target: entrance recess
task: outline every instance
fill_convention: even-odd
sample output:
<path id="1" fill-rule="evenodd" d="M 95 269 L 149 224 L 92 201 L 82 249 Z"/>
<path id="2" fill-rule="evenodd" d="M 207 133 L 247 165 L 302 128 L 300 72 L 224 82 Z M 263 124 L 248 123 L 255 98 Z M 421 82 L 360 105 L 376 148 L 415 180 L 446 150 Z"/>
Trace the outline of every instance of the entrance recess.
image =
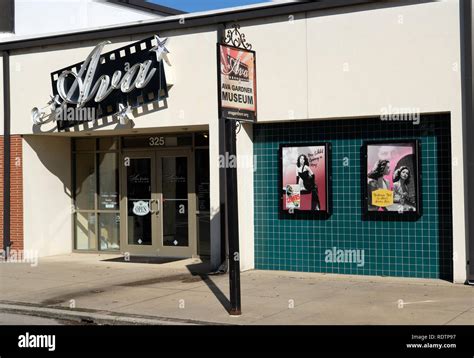
<path id="1" fill-rule="evenodd" d="M 196 213 L 196 197 L 194 191 L 194 161 L 190 150 L 162 150 L 158 151 L 135 151 L 125 152 L 122 157 L 123 167 L 122 171 L 121 236 L 121 247 L 123 251 L 135 255 L 174 257 L 191 257 L 197 254 Z"/>

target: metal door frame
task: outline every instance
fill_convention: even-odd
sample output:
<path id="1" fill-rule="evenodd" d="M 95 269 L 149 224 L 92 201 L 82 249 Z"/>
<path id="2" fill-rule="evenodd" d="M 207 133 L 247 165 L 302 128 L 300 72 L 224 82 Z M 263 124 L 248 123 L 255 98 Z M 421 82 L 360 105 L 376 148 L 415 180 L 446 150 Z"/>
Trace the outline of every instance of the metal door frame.
<path id="1" fill-rule="evenodd" d="M 197 254 L 197 227 L 195 182 L 194 159 L 193 153 L 191 150 L 181 149 L 177 149 L 173 150 L 156 150 L 156 162 L 155 166 L 157 171 L 157 193 L 159 201 L 159 207 L 160 213 L 159 217 L 160 223 L 159 225 L 160 231 L 158 236 L 160 241 L 160 256 L 167 257 L 195 257 Z M 185 247 L 181 247 L 163 246 L 163 215 L 160 215 L 163 211 L 162 174 L 161 159 L 165 157 L 187 157 L 187 176 L 188 198 L 188 242 L 189 246 Z"/>
<path id="2" fill-rule="evenodd" d="M 120 158 L 121 168 L 120 172 L 121 178 L 120 183 L 121 198 L 120 207 L 120 244 L 121 252 L 139 256 L 176 257 L 197 257 L 197 227 L 195 181 L 195 162 L 192 149 L 162 149 L 136 151 L 138 150 L 130 150 L 122 151 Z M 181 247 L 163 246 L 163 218 L 162 213 L 163 209 L 161 173 L 161 159 L 164 157 L 187 157 L 188 206 L 188 240 L 189 246 L 185 247 Z M 152 245 L 144 245 L 144 246 L 128 244 L 128 208 L 127 185 L 127 167 L 125 162 L 127 158 L 150 158 L 151 162 L 151 198 L 150 207 L 152 218 L 151 228 L 152 232 Z"/>

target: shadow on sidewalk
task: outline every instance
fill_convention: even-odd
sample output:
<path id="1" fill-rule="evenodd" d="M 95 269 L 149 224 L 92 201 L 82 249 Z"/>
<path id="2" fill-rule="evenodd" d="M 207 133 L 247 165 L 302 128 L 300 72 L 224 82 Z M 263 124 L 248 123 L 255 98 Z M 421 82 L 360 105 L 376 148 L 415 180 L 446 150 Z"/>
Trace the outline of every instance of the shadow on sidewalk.
<path id="1" fill-rule="evenodd" d="M 134 263 L 157 264 L 165 264 L 184 260 L 186 259 L 181 258 L 175 258 L 159 257 L 137 256 L 133 255 L 135 256 L 129 256 L 126 260 L 123 255 L 115 258 L 105 259 L 104 259 L 100 261 L 107 262 L 118 262 L 122 263 L 125 262 Z"/>
<path id="2" fill-rule="evenodd" d="M 205 263 L 194 264 L 186 266 L 187 268 L 193 276 L 199 276 L 203 282 L 207 285 L 210 290 L 215 296 L 226 310 L 228 312 L 230 312 L 230 302 L 226 295 L 216 286 L 209 276 L 209 271 L 210 267 L 209 264 L 204 262 Z"/>
<path id="3" fill-rule="evenodd" d="M 210 269 L 210 264 L 206 261 L 194 264 L 186 265 L 186 267 L 192 276 L 198 276 L 207 286 L 226 310 L 228 312 L 230 312 L 230 302 L 226 295 L 220 290 L 212 280 L 209 273 Z M 125 262 L 136 263 L 159 264 L 164 264 L 182 260 L 182 258 L 171 258 L 149 257 L 131 256 L 125 261 L 124 257 L 121 256 L 116 258 L 100 260 L 102 261 L 111 262 Z M 121 284 L 124 286 L 137 286 L 160 282 L 186 279 L 186 277 L 183 278 L 182 275 L 177 275 L 165 278 L 161 277 L 154 279 L 150 279 L 131 282 L 126 284 Z"/>

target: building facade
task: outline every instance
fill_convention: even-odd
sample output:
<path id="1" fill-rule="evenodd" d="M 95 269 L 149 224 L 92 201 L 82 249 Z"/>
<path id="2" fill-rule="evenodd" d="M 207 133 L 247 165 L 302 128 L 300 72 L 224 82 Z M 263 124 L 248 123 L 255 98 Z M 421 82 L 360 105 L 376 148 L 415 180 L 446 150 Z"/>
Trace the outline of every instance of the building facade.
<path id="1" fill-rule="evenodd" d="M 468 139 L 472 108 L 466 79 L 472 70 L 470 8 L 464 1 L 449 0 L 432 2 L 361 1 L 273 4 L 177 16 L 96 31 L 4 42 L 1 62 L 1 134 L 9 136 L 9 152 L 1 156 L 11 160 L 1 185 L 9 185 L 10 247 L 37 251 L 42 256 L 79 252 L 102 252 L 152 256 L 209 257 L 213 268 L 222 264 L 225 247 L 225 185 L 222 167 L 230 165 L 222 144 L 225 139 L 219 110 L 218 57 L 216 46 L 227 28 L 237 21 L 256 54 L 257 120 L 240 126 L 237 136 L 238 206 L 241 270 L 260 269 L 427 278 L 440 278 L 461 283 L 469 279 L 469 220 L 470 146 Z M 49 110 L 56 94 L 80 103 L 81 93 L 70 91 L 71 79 L 104 40 L 98 67 L 120 68 L 125 75 L 141 56 L 166 39 L 167 56 L 160 57 L 151 82 L 138 88 L 159 83 L 159 87 L 135 96 L 131 107 L 121 105 L 128 88 L 117 86 L 100 110 L 99 120 L 82 123 L 31 121 L 33 107 L 37 116 Z"/>
<path id="2" fill-rule="evenodd" d="M 115 25 L 160 18 L 184 13 L 178 10 L 156 5 L 143 0 L 37 0 L 4 0 L 1 5 L 2 13 L 0 17 L 0 41 L 11 40 L 15 37 L 50 35 L 54 33 L 95 29 L 106 26 Z"/>

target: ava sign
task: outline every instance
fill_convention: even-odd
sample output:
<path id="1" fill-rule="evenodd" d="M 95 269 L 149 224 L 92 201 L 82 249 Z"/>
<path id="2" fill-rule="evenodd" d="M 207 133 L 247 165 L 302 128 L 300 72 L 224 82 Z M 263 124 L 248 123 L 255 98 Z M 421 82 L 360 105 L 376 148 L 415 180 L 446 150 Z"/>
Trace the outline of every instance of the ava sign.
<path id="1" fill-rule="evenodd" d="M 59 77 L 57 83 L 57 90 L 62 100 L 69 104 L 74 104 L 81 108 L 93 99 L 96 103 L 101 102 L 111 94 L 114 90 L 119 90 L 125 93 L 130 93 L 134 88 L 140 89 L 145 87 L 153 77 L 157 69 L 152 67 L 152 60 L 147 60 L 142 63 L 137 63 L 132 66 L 128 64 L 123 68 L 126 70 L 124 76 L 121 70 L 114 70 L 112 78 L 107 74 L 102 74 L 94 83 L 94 80 L 103 47 L 111 42 L 107 41 L 97 45 L 85 60 L 78 74 L 70 70 L 63 71 Z"/>
<path id="2" fill-rule="evenodd" d="M 166 45 L 168 39 L 161 39 L 157 35 L 103 54 L 103 48 L 111 42 L 106 40 L 95 46 L 84 61 L 52 73 L 51 75 L 53 95 L 49 104 L 53 113 L 59 108 L 64 112 L 69 109 L 94 108 L 94 118 L 88 120 L 93 120 L 111 115 L 118 115 L 129 110 L 168 96 L 163 60 L 169 65 L 168 52 Z M 63 129 L 76 125 L 77 121 L 64 120 L 58 120 L 58 129 Z M 32 112 L 35 125 L 40 121 L 39 110 Z"/>

